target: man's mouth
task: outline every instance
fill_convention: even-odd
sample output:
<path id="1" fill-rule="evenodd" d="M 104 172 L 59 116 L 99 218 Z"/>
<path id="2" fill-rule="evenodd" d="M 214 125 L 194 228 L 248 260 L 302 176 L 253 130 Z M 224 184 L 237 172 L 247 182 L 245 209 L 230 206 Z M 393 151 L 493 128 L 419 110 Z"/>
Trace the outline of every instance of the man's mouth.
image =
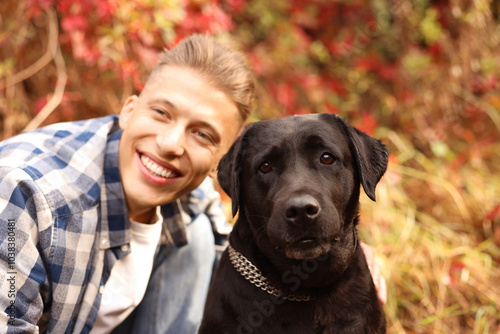
<path id="1" fill-rule="evenodd" d="M 140 159 L 142 163 L 148 170 L 151 174 L 165 178 L 174 178 L 180 176 L 179 174 L 164 167 L 157 164 L 143 154 L 140 154 Z"/>

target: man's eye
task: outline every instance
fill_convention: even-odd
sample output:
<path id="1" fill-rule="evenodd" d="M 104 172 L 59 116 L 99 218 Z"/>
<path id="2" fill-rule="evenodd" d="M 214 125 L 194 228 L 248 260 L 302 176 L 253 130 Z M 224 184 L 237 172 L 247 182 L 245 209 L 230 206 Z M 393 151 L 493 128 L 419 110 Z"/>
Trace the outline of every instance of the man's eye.
<path id="1" fill-rule="evenodd" d="M 261 173 L 266 174 L 272 171 L 272 167 L 271 166 L 268 162 L 265 162 L 260 165 L 259 170 Z"/>
<path id="2" fill-rule="evenodd" d="M 208 142 L 213 143 L 214 141 L 211 136 L 201 131 L 196 131 L 195 134 L 204 140 Z"/>
<path id="3" fill-rule="evenodd" d="M 152 110 L 159 115 L 164 116 L 166 116 L 166 114 L 163 110 L 155 108 L 155 109 Z"/>

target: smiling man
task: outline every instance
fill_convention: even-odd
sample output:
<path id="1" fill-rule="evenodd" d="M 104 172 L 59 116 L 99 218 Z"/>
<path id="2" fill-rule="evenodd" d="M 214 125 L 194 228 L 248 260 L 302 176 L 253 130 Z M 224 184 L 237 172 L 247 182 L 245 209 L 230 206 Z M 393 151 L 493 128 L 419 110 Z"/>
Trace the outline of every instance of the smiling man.
<path id="1" fill-rule="evenodd" d="M 218 162 L 234 140 L 249 114 L 254 96 L 254 84 L 243 56 L 238 52 L 227 49 L 207 36 L 193 35 L 163 54 L 139 96 L 131 96 L 126 101 L 119 115 L 83 121 L 57 124 L 19 135 L 0 143 L 0 308 L 0 333 L 107 333 L 112 332 L 195 333 L 200 322 L 215 259 L 214 241 L 219 229 L 226 222 L 220 206 L 220 199 L 207 176 L 214 176 Z"/>
<path id="2" fill-rule="evenodd" d="M 130 215 L 140 221 L 148 221 L 152 215 L 154 207 L 174 200 L 190 192 L 200 185 L 207 175 L 215 176 L 218 161 L 231 145 L 244 121 L 244 116 L 240 115 L 234 102 L 223 92 L 210 84 L 201 76 L 189 68 L 170 66 L 163 66 L 156 71 L 139 97 L 133 96 L 128 98 L 120 116 L 120 127 L 125 130 L 120 142 L 119 164 Z"/>

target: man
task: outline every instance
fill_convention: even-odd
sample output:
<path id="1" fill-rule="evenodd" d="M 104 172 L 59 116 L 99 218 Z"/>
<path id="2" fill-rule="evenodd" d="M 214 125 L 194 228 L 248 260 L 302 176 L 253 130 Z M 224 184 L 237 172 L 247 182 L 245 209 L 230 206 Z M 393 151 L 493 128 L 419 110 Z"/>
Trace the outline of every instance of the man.
<path id="1" fill-rule="evenodd" d="M 225 222 L 220 206 L 220 199 L 206 176 L 215 176 L 218 161 L 231 145 L 249 115 L 254 95 L 254 88 L 250 73 L 241 54 L 227 49 L 206 36 L 194 35 L 163 54 L 140 95 L 127 98 L 119 117 L 111 116 L 85 121 L 56 124 L 14 137 L 0 144 L 0 308 L 0 332 L 15 333 L 107 333 L 111 332 L 196 333 L 201 317 L 215 258 L 214 239 Z"/>
<path id="2" fill-rule="evenodd" d="M 251 75 L 240 53 L 226 49 L 206 36 L 194 35 L 163 54 L 140 95 L 128 98 L 119 117 L 112 116 L 80 122 L 58 124 L 16 136 L 2 143 L 0 147 L 0 303 L 0 332 L 16 333 L 51 332 L 57 333 L 72 332 L 108 332 L 121 323 L 142 299 L 152 271 L 152 283 L 171 285 L 169 293 L 175 297 L 171 309 L 157 309 L 161 314 L 174 315 L 179 311 L 192 313 L 176 315 L 167 325 L 176 333 L 194 332 L 200 317 L 214 262 L 212 226 L 221 222 L 220 200 L 208 183 L 198 187 L 208 175 L 214 176 L 218 161 L 231 145 L 250 112 L 254 91 Z M 182 278 L 170 282 L 164 271 L 165 266 L 171 276 Z M 163 240 L 160 249 L 155 251 L 161 234 Z M 175 267 L 163 262 L 175 258 Z M 158 261 L 153 270 L 153 257 Z"/>

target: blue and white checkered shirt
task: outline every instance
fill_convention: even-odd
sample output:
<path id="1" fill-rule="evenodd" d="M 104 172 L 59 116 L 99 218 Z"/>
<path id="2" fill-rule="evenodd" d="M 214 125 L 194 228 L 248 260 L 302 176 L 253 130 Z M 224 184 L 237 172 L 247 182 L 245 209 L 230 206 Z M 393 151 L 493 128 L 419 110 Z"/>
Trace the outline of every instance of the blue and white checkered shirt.
<path id="1" fill-rule="evenodd" d="M 122 131 L 118 128 L 118 116 L 109 116 L 90 120 L 56 124 L 16 136 L 0 143 L 0 333 L 34 333 L 46 331 L 56 333 L 88 333 L 95 322 L 104 286 L 116 261 L 129 253 L 130 225 L 118 167 L 118 146 Z M 185 224 L 201 212 L 207 214 L 214 226 L 225 224 L 225 218 L 220 205 L 220 198 L 210 181 L 205 181 L 199 188 L 183 198 L 162 207 L 163 223 L 162 239 L 174 243 L 179 247 L 187 243 Z"/>

